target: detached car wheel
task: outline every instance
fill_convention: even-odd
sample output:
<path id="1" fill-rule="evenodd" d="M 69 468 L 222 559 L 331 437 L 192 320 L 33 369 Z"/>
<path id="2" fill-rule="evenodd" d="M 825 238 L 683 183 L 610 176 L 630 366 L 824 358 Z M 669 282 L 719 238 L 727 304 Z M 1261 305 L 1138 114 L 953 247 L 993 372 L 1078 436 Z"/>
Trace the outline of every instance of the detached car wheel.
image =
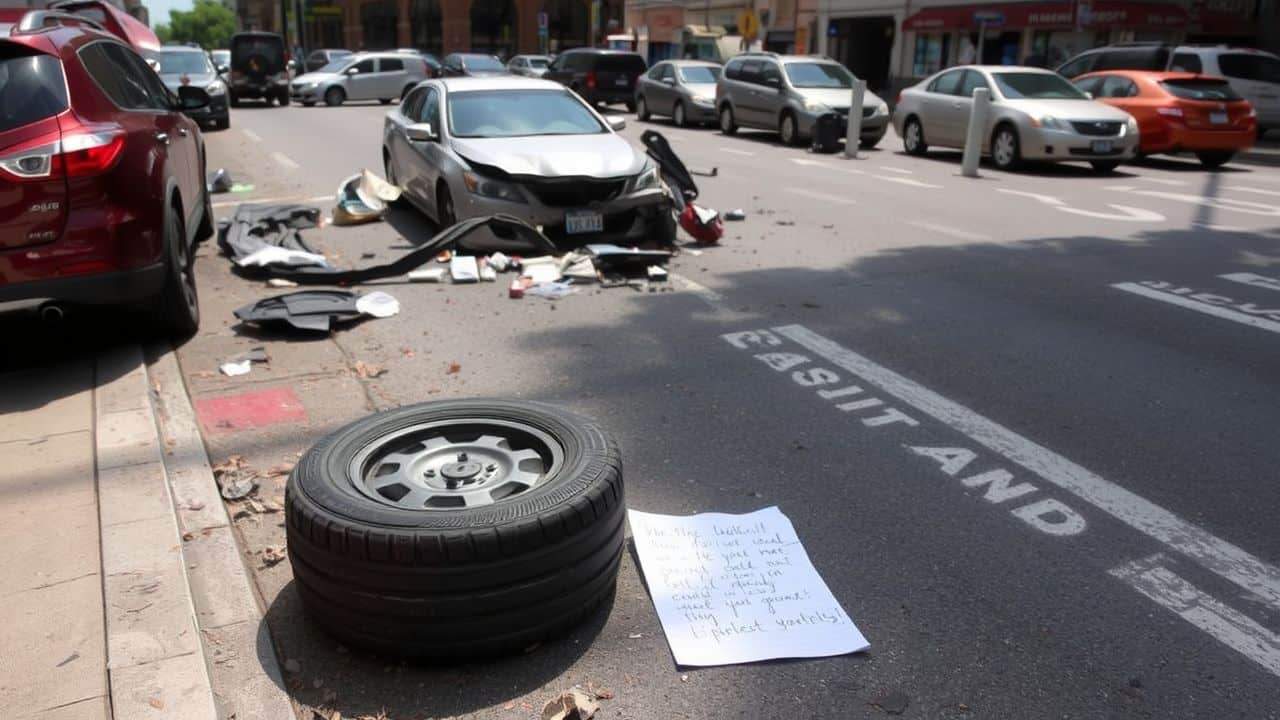
<path id="1" fill-rule="evenodd" d="M 309 614 L 334 636 L 350 644 L 394 655 L 442 659 L 517 651 L 554 636 L 583 620 L 611 597 L 623 549 L 624 501 L 620 454 L 611 438 L 591 421 L 547 405 L 521 401 L 463 400 L 426 403 L 397 409 L 354 422 L 322 440 L 304 455 L 288 481 L 286 511 L 289 556 L 300 596 Z"/>

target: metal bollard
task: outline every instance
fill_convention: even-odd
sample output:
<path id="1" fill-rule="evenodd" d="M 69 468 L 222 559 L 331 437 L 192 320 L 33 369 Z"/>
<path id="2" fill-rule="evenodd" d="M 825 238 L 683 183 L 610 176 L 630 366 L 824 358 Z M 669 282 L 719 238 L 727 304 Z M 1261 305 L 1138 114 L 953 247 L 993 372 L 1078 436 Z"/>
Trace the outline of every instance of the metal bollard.
<path id="1" fill-rule="evenodd" d="M 859 146 L 862 114 L 866 87 L 866 80 L 856 80 L 852 89 L 852 99 L 847 118 L 847 130 L 845 152 L 845 157 L 856 158 Z"/>
<path id="2" fill-rule="evenodd" d="M 976 88 L 973 92 L 971 110 L 963 153 L 961 170 L 963 175 L 969 177 L 978 177 L 978 169 L 981 156 L 982 145 L 990 112 L 990 88 Z"/>

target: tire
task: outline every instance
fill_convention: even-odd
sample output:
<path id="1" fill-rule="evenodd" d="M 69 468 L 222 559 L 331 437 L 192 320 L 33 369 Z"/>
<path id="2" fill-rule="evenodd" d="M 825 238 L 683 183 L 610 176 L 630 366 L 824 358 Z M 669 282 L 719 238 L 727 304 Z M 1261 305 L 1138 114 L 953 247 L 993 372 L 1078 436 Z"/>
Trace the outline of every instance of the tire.
<path id="1" fill-rule="evenodd" d="M 799 132 L 794 114 L 788 111 L 783 113 L 779 121 L 779 134 L 781 142 L 785 145 L 792 146 L 799 144 Z"/>
<path id="2" fill-rule="evenodd" d="M 668 209 L 660 209 L 656 218 L 653 236 L 653 240 L 661 247 L 673 247 L 677 242 L 678 226 L 674 213 Z"/>
<path id="3" fill-rule="evenodd" d="M 215 130 L 225 130 L 229 129 L 231 124 L 229 116 L 228 117 L 219 119 L 213 122 L 213 126 Z"/>
<path id="4" fill-rule="evenodd" d="M 229 93 L 229 103 L 230 107 L 235 108 L 240 107 L 240 101 L 238 97 L 233 93 Z"/>
<path id="5" fill-rule="evenodd" d="M 290 97 L 287 91 L 276 96 L 277 102 L 280 107 L 287 107 L 290 103 Z"/>
<path id="6" fill-rule="evenodd" d="M 301 101 L 301 105 L 305 107 L 313 107 L 317 104 L 316 103 L 315 101 Z"/>
<path id="7" fill-rule="evenodd" d="M 303 605 L 316 622 L 341 641 L 381 653 L 441 660 L 515 652 L 562 633 L 611 598 L 624 545 L 624 497 L 620 453 L 611 438 L 591 421 L 550 406 L 525 401 L 461 400 L 412 405 L 358 420 L 324 438 L 304 455 L 287 482 L 285 513 L 290 563 Z M 437 499 L 485 496 L 483 487 L 506 488 L 514 471 L 500 470 L 492 481 L 481 470 L 489 460 L 506 468 L 537 469 L 535 483 L 487 505 L 444 507 Z M 399 464 L 386 459 L 398 450 L 410 456 L 414 475 L 426 466 L 433 474 L 404 486 Z M 446 469 L 476 485 L 449 490 Z M 379 490 L 373 481 L 397 474 Z"/>
<path id="8" fill-rule="evenodd" d="M 904 150 L 908 155 L 921 156 L 927 153 L 928 147 L 925 138 L 922 125 L 917 118 L 911 117 L 905 122 L 903 133 L 903 142 Z"/>
<path id="9" fill-rule="evenodd" d="M 678 127 L 683 128 L 688 126 L 687 118 L 684 103 L 677 100 L 673 108 L 673 123 Z"/>
<path id="10" fill-rule="evenodd" d="M 324 93 L 324 101 L 327 106 L 334 107 L 342 105 L 345 100 L 345 93 L 340 87 L 331 87 Z"/>
<path id="11" fill-rule="evenodd" d="M 383 154 L 384 168 L 384 176 L 387 182 L 395 186 L 399 187 L 389 153 L 385 149 Z M 388 204 L 394 207 L 402 207 L 408 204 L 403 192 L 403 188 L 400 197 Z"/>
<path id="12" fill-rule="evenodd" d="M 1121 163 L 1120 161 L 1110 160 L 1098 160 L 1089 162 L 1095 171 L 1101 174 L 1109 174 L 1115 171 Z"/>
<path id="13" fill-rule="evenodd" d="M 644 122 L 649 121 L 651 117 L 645 98 L 641 96 L 637 98 L 636 105 L 636 110 L 637 120 Z"/>
<path id="14" fill-rule="evenodd" d="M 721 106 L 719 114 L 719 123 L 720 129 L 723 134 L 730 135 L 736 134 L 738 127 L 736 124 L 732 107 L 727 104 Z"/>
<path id="15" fill-rule="evenodd" d="M 859 145 L 861 149 L 869 150 L 875 148 L 883 137 L 882 135 L 873 139 L 859 138 Z"/>
<path id="16" fill-rule="evenodd" d="M 1197 153 L 1197 157 L 1203 166 L 1211 169 L 1218 168 L 1230 161 L 1235 153 L 1227 152 L 1204 152 Z"/>
<path id="17" fill-rule="evenodd" d="M 452 226 L 457 222 L 455 210 L 451 194 L 447 186 L 442 184 L 437 190 L 436 207 L 436 211 L 438 230 L 439 232 Z"/>
<path id="18" fill-rule="evenodd" d="M 384 99 L 379 99 L 379 103 L 383 105 L 389 105 L 392 101 L 392 99 L 388 99 L 382 98 Z"/>
<path id="19" fill-rule="evenodd" d="M 629 99 L 625 101 L 625 106 L 628 112 L 634 113 L 637 109 L 637 105 L 635 99 Z"/>
<path id="20" fill-rule="evenodd" d="M 165 220 L 165 281 L 159 293 L 147 305 L 157 330 L 165 335 L 181 339 L 188 338 L 197 331 L 200 318 L 198 297 L 194 273 L 194 249 L 187 241 L 177 209 L 169 208 Z"/>
<path id="21" fill-rule="evenodd" d="M 1006 124 L 997 127 L 993 134 L 991 144 L 991 154 L 993 162 L 998 169 L 1006 171 L 1015 170 L 1021 166 L 1020 143 L 1016 130 L 1010 125 Z"/>

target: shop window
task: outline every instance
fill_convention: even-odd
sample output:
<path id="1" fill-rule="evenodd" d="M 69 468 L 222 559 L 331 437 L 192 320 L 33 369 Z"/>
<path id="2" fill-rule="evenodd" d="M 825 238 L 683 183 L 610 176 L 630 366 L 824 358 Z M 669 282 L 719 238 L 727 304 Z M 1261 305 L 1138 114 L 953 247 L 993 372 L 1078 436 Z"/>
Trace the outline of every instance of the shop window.
<path id="1" fill-rule="evenodd" d="M 1041 67 L 1054 68 L 1064 63 L 1084 48 L 1077 46 L 1077 34 L 1073 31 L 1034 31 L 1030 51 L 1026 59 L 1025 64 Z"/>
<path id="2" fill-rule="evenodd" d="M 361 17 L 363 29 L 363 49 L 382 49 L 395 47 L 397 43 L 397 5 L 395 0 L 374 0 L 361 5 Z"/>
<path id="3" fill-rule="evenodd" d="M 913 63 L 913 75 L 917 77 L 927 76 L 936 72 L 946 66 L 949 53 L 951 34 L 918 34 L 916 38 Z"/>
<path id="4" fill-rule="evenodd" d="M 443 52 L 442 35 L 442 14 L 440 0 L 413 0 L 411 7 L 411 34 L 413 47 L 439 56 Z"/>
<path id="5" fill-rule="evenodd" d="M 578 47 L 589 46 L 588 31 L 588 5 L 580 0 L 552 0 L 547 4 L 548 24 L 548 51 L 552 53 Z"/>
<path id="6" fill-rule="evenodd" d="M 516 9 L 512 0 L 473 0 L 470 13 L 471 21 L 471 52 L 493 54 L 504 58 L 514 54 L 516 25 Z"/>

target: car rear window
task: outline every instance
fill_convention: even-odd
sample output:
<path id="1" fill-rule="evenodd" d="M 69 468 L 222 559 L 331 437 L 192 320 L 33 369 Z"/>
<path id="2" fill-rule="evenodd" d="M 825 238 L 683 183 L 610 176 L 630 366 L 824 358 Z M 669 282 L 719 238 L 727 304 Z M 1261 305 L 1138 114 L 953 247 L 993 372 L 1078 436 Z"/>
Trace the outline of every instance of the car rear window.
<path id="1" fill-rule="evenodd" d="M 1266 55 L 1247 53 L 1224 53 L 1217 57 L 1221 73 L 1230 77 L 1280 84 L 1280 59 Z"/>
<path id="2" fill-rule="evenodd" d="M 262 55 L 268 63 L 274 66 L 283 66 L 283 42 L 278 38 L 263 36 L 241 36 L 233 38 L 231 51 L 235 59 L 245 59 L 254 55 Z"/>
<path id="3" fill-rule="evenodd" d="M 644 60 L 638 55 L 619 54 L 621 55 L 602 55 L 597 59 L 596 69 L 600 71 L 642 74 L 647 69 Z"/>
<path id="4" fill-rule="evenodd" d="M 1243 99 L 1231 86 L 1226 80 L 1198 79 L 1189 79 L 1167 80 L 1160 83 L 1163 88 L 1176 97 L 1189 100 L 1220 101 L 1237 101 Z"/>
<path id="5" fill-rule="evenodd" d="M 58 58 L 41 53 L 34 53 L 22 47 L 8 43 L 0 43 L 0 133 L 61 113 L 68 109 L 68 98 L 61 63 Z"/>

